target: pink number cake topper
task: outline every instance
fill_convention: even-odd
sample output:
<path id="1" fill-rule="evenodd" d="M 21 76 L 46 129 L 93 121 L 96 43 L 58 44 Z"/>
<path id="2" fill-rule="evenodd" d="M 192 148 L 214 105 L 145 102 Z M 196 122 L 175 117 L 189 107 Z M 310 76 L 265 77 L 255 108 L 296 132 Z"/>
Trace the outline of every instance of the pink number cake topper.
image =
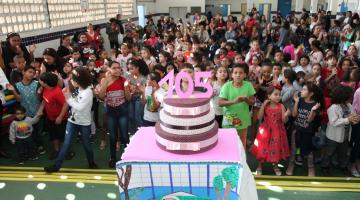
<path id="1" fill-rule="evenodd" d="M 188 73 L 184 72 L 179 72 L 176 76 L 174 81 L 174 70 L 173 70 L 167 74 L 164 78 L 160 80 L 159 85 L 161 86 L 167 82 L 168 82 L 168 97 L 172 97 L 174 88 L 175 88 L 176 93 L 180 98 L 190 98 L 193 93 L 194 89 L 194 87 L 202 87 L 206 89 L 206 92 L 195 93 L 193 97 L 200 98 L 208 98 L 212 96 L 213 89 L 210 83 L 204 82 L 205 79 L 211 77 L 211 73 L 209 72 L 195 72 L 195 78 L 194 82 L 192 78 Z M 185 92 L 183 91 L 181 87 L 181 80 L 187 80 L 189 85 Z M 174 86 L 175 83 L 175 87 Z"/>

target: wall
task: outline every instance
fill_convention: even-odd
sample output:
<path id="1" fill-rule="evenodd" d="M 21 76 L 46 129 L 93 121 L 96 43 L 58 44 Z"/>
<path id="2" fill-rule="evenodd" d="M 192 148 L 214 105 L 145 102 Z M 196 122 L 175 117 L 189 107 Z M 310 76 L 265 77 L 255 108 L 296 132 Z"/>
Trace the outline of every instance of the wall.
<path id="1" fill-rule="evenodd" d="M 169 7 L 186 7 L 188 8 L 188 12 L 190 12 L 190 7 L 201 7 L 201 12 L 205 12 L 205 0 L 156 0 L 156 13 L 168 13 L 169 11 Z"/>

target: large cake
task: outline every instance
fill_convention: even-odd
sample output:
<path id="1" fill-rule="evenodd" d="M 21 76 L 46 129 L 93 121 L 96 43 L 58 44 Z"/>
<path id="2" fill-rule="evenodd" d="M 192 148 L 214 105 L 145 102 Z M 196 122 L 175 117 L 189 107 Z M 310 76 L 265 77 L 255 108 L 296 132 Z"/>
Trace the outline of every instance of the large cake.
<path id="1" fill-rule="evenodd" d="M 215 119 L 215 112 L 210 106 L 210 99 L 200 98 L 202 99 L 192 98 L 185 98 L 187 99 L 173 97 L 164 99 L 163 108 L 160 112 L 160 122 L 157 123 L 155 127 L 156 133 L 156 141 L 159 147 L 164 150 L 176 153 L 185 154 L 197 153 L 206 151 L 216 146 L 218 139 L 218 125 Z"/>

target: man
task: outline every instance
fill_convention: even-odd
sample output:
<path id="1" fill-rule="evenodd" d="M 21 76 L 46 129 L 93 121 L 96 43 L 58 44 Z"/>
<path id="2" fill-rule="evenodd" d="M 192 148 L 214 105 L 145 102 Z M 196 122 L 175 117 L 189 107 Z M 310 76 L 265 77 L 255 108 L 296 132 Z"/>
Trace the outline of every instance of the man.
<path id="1" fill-rule="evenodd" d="M 207 43 L 209 39 L 209 35 L 207 31 L 205 29 L 205 25 L 200 25 L 200 29 L 197 33 L 198 36 L 201 43 Z"/>
<path id="2" fill-rule="evenodd" d="M 117 14 L 116 17 L 116 23 L 118 24 L 119 28 L 121 34 L 124 34 L 124 29 L 121 19 L 121 14 Z"/>

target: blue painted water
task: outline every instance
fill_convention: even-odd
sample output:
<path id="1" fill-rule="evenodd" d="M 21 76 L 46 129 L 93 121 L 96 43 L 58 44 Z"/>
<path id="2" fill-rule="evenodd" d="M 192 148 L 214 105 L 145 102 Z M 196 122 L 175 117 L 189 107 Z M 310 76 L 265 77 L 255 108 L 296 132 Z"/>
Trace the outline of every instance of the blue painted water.
<path id="1" fill-rule="evenodd" d="M 157 200 L 166 195 L 177 192 L 184 192 L 192 194 L 197 196 L 198 197 L 205 197 L 204 200 L 208 199 L 209 200 L 216 200 L 217 198 L 217 194 L 214 189 L 215 188 L 199 187 L 192 187 L 191 189 L 188 187 L 173 187 L 173 188 L 165 186 L 158 186 L 154 187 L 146 187 L 142 188 L 130 189 L 129 193 L 130 197 L 131 200 Z M 238 196 L 235 192 L 231 191 L 229 196 L 229 200 L 236 200 L 239 198 Z M 123 192 L 122 194 L 121 192 L 120 197 L 121 200 L 125 200 L 125 196 Z M 223 197 L 224 193 L 225 192 L 221 192 L 221 197 Z M 155 196 L 153 194 L 154 192 Z"/>

